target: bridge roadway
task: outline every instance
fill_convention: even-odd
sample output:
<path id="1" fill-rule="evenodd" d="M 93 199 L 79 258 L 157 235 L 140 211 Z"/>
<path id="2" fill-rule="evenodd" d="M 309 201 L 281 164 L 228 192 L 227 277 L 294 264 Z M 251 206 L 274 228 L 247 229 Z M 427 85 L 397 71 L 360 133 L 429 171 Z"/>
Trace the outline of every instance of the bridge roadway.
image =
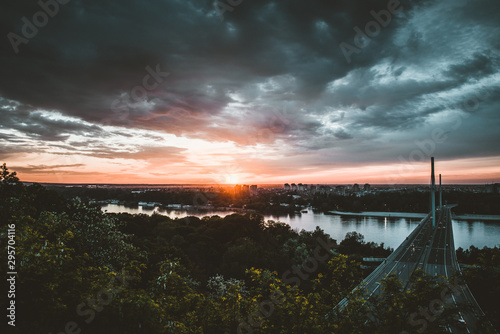
<path id="1" fill-rule="evenodd" d="M 381 293 L 381 282 L 388 274 L 396 274 L 406 289 L 410 288 L 410 279 L 414 271 L 419 268 L 441 280 L 450 277 L 461 270 L 456 258 L 451 219 L 451 206 L 443 206 L 443 210 L 436 209 L 436 227 L 432 228 L 432 216 L 430 212 L 392 254 L 367 277 L 363 281 L 360 285 L 353 290 L 365 289 L 370 297 Z M 484 319 L 484 314 L 474 298 L 467 285 L 459 285 L 452 293 L 448 293 L 452 298 L 447 298 L 447 302 L 459 308 L 460 311 L 455 322 L 447 326 L 446 330 L 451 333 L 479 333 L 478 325 L 478 319 Z M 344 298 L 332 311 L 342 311 L 349 302 L 348 298 Z M 465 320 L 465 324 L 459 322 L 459 319 Z"/>

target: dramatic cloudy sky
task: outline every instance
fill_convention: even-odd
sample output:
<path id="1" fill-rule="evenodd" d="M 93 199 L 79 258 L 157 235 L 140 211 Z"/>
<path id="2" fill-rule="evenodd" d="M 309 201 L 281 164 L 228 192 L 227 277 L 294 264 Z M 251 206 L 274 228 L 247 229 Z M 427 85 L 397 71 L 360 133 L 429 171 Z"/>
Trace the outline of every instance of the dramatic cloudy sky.
<path id="1" fill-rule="evenodd" d="M 72 0 L 58 8 L 48 7 L 53 12 L 46 25 L 37 0 L 3 1 L 0 5 L 0 160 L 18 172 L 22 180 L 43 182 L 122 183 L 271 183 L 292 182 L 315 183 L 428 183 L 430 156 L 436 156 L 436 165 L 446 183 L 500 182 L 500 2 L 496 0 L 431 0 L 423 1 L 353 0 L 219 0 L 160 0 L 152 1 L 110 0 Z M 36 33 L 26 25 L 34 20 L 40 26 Z M 384 26 L 376 23 L 373 13 L 378 13 Z M 388 7 L 398 13 L 386 16 Z M 360 30 L 368 35 L 355 37 Z"/>

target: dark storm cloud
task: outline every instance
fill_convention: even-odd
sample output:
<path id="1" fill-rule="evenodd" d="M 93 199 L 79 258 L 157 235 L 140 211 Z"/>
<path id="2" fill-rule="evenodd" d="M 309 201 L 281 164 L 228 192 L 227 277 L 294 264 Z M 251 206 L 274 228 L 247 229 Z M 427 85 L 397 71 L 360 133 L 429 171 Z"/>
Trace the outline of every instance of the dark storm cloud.
<path id="1" fill-rule="evenodd" d="M 472 59 L 466 59 L 463 63 L 455 64 L 451 65 L 445 73 L 446 74 L 452 77 L 460 80 L 465 81 L 472 79 L 477 79 L 494 73 L 499 68 L 493 63 L 498 63 L 498 59 L 493 59 L 484 54 L 476 53 Z"/>
<path id="2" fill-rule="evenodd" d="M 351 135 L 344 130 L 345 129 L 340 129 L 334 133 L 334 136 L 339 139 L 351 139 L 352 137 L 352 135 Z"/>
<path id="3" fill-rule="evenodd" d="M 73 1 L 60 7 L 59 13 L 15 54 L 6 36 L 10 32 L 21 33 L 22 16 L 30 17 L 40 9 L 36 1 L 21 1 L 2 3 L 0 31 L 2 35 L 0 97 L 21 103 L 15 113 L 11 102 L 2 101 L 3 128 L 16 130 L 32 138 L 44 141 L 65 141 L 73 134 L 104 138 L 111 134 L 102 130 L 103 124 L 154 130 L 213 141 L 231 141 L 243 145 L 281 141 L 296 147 L 299 153 L 330 148 L 365 153 L 363 160 L 396 160 L 397 156 L 382 136 L 402 141 L 400 151 L 411 151 L 414 138 L 443 112 L 454 108 L 470 91 L 459 92 L 465 87 L 490 77 L 489 86 L 498 86 L 499 58 L 499 26 L 495 14 L 500 8 L 498 1 L 401 1 L 402 9 L 367 45 L 351 55 L 351 63 L 347 61 L 338 44 L 344 42 L 354 46 L 355 27 L 365 30 L 366 24 L 375 20 L 372 13 L 387 9 L 389 0 L 361 1 L 314 1 L 298 0 L 280 1 L 246 0 L 219 19 L 212 1 L 159 1 L 148 3 L 129 0 L 119 1 Z M 472 124 L 489 128 L 498 118 L 492 99 L 482 101 L 481 110 Z M 55 110 L 83 121 L 48 118 L 37 109 Z M 170 73 L 159 80 L 153 89 L 146 89 L 144 83 L 155 83 L 148 67 Z M 473 146 L 484 139 L 467 135 Z M 497 150 L 488 145 L 483 154 L 496 154 Z M 459 156 L 467 156 L 466 151 L 449 148 Z M 153 152 L 145 148 L 141 156 L 150 158 Z M 140 99 L 134 98 L 134 92 L 146 92 Z M 498 139 L 490 130 L 487 140 Z M 469 133 L 468 125 L 464 123 L 462 131 Z M 165 152 L 177 157 L 181 152 Z M 377 138 L 377 148 L 370 149 Z"/>
<path id="4" fill-rule="evenodd" d="M 3 120 L 0 125 L 0 129 L 4 129 L 15 130 L 33 139 L 45 141 L 64 141 L 69 138 L 69 134 L 80 134 L 94 136 L 102 132 L 102 130 L 99 126 L 86 124 L 72 120 L 52 118 L 47 114 L 25 106 L 14 107 L 11 101 L 6 101 L 0 98 L 0 103 L 6 103 L 0 106 Z"/>
<path id="5" fill-rule="evenodd" d="M 172 76 L 157 90 L 158 96 L 148 95 L 148 99 L 159 98 L 161 102 L 149 115 L 132 110 L 128 117 L 139 120 L 141 126 L 148 127 L 147 120 L 179 110 L 187 110 L 190 114 L 186 118 L 196 122 L 204 114 L 215 114 L 231 100 L 225 94 L 225 90 L 237 89 L 250 81 L 290 72 L 299 78 L 299 94 L 306 98 L 317 96 L 327 82 L 349 70 L 337 45 L 339 41 L 352 39 L 354 25 L 362 25 L 371 19 L 368 9 L 380 9 L 387 6 L 387 1 L 372 1 L 370 7 L 362 6 L 360 1 L 318 1 L 313 4 L 305 1 L 272 2 L 266 1 L 247 1 L 232 12 L 226 14 L 222 23 L 216 15 L 211 1 L 158 1 L 154 5 L 130 1 L 111 2 L 91 1 L 73 1 L 60 7 L 60 12 L 26 45 L 20 45 L 20 53 L 15 57 L 7 39 L 3 39 L 2 57 L 2 82 L 0 93 L 5 97 L 42 108 L 59 110 L 86 120 L 99 122 L 111 113 L 110 104 L 122 92 L 129 93 L 147 74 L 144 67 L 159 64 L 163 70 L 172 72 Z M 21 16 L 30 17 L 40 9 L 35 1 L 3 4 L 1 36 L 6 36 L 8 32 L 21 33 Z M 389 38 L 391 31 L 398 26 L 394 22 L 379 39 Z M 204 91 L 207 84 L 214 84 L 216 92 L 209 95 Z M 324 31 L 318 30 L 317 22 L 325 22 L 329 27 Z M 175 117 L 170 117 L 168 123 L 176 123 Z"/>

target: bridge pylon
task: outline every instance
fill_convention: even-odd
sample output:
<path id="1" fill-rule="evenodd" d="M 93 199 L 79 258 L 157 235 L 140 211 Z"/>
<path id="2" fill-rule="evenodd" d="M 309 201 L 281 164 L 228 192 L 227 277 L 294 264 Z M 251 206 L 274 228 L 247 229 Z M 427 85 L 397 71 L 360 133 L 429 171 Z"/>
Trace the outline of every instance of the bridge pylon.
<path id="1" fill-rule="evenodd" d="M 431 202 L 432 222 L 432 226 L 434 229 L 436 225 L 435 202 L 435 181 L 434 162 L 434 157 L 431 157 Z"/>
<path id="2" fill-rule="evenodd" d="M 442 187 L 441 178 L 441 174 L 439 174 L 439 199 L 440 207 L 440 211 L 442 211 Z"/>

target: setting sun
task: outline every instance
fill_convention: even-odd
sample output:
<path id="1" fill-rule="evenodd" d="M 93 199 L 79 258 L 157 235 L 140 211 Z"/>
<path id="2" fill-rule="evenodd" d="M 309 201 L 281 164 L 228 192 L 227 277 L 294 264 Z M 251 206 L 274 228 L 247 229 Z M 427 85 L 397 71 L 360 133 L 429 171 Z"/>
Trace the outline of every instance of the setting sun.
<path id="1" fill-rule="evenodd" d="M 227 178 L 227 183 L 230 184 L 237 184 L 239 181 L 238 177 L 235 175 L 228 175 Z"/>

